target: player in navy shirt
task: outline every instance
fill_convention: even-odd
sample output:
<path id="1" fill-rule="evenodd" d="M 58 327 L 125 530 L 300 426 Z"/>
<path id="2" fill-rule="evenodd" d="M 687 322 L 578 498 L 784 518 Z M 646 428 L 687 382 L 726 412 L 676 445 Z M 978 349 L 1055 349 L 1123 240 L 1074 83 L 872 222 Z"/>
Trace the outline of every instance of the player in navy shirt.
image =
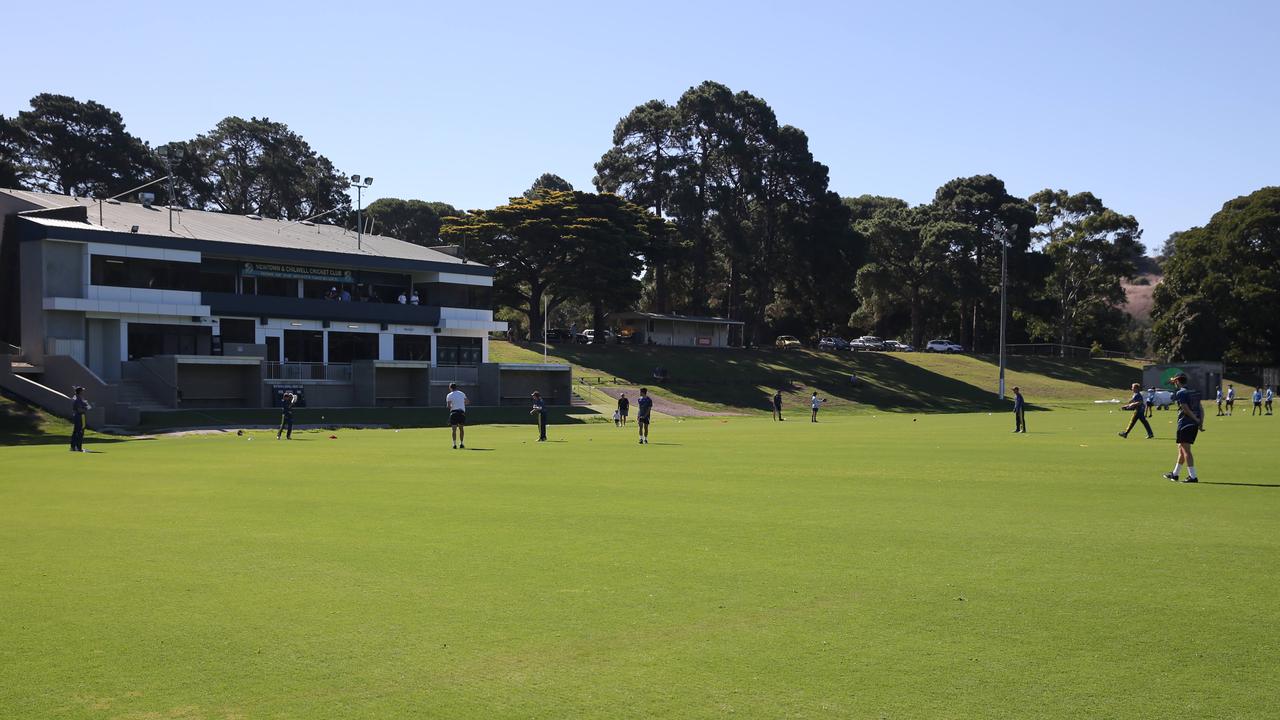
<path id="1" fill-rule="evenodd" d="M 532 392 L 532 406 L 530 414 L 535 415 L 539 431 L 539 435 L 538 442 L 546 442 L 547 414 L 544 401 L 538 391 Z"/>
<path id="2" fill-rule="evenodd" d="M 1203 414 L 1199 394 L 1187 387 L 1188 379 L 1185 374 L 1180 374 L 1171 379 L 1178 389 L 1173 396 L 1173 401 L 1178 410 L 1177 431 L 1178 459 L 1172 472 L 1164 474 L 1165 478 L 1175 482 L 1180 482 L 1179 474 L 1182 464 L 1187 465 L 1188 473 L 1187 479 L 1181 482 L 1194 483 L 1198 481 L 1191 447 L 1203 425 Z"/>
<path id="3" fill-rule="evenodd" d="M 72 402 L 72 411 L 73 427 L 70 442 L 70 452 L 83 452 L 83 440 L 85 432 L 85 419 L 90 406 L 83 396 L 84 388 L 77 385 L 74 389 L 74 396 Z"/>
<path id="4" fill-rule="evenodd" d="M 1146 418 L 1145 407 L 1145 401 L 1142 394 L 1141 387 L 1138 383 L 1134 383 L 1131 387 L 1133 394 L 1130 402 L 1122 407 L 1123 410 L 1133 410 L 1133 415 L 1125 431 L 1119 433 L 1119 437 L 1126 438 L 1138 422 L 1141 422 L 1147 433 L 1147 439 L 1151 439 L 1154 437 L 1152 429 Z"/>
<path id="5" fill-rule="evenodd" d="M 1014 395 L 1015 433 L 1026 433 L 1025 412 L 1025 402 L 1019 387 L 1014 387 L 1013 390 Z"/>
<path id="6" fill-rule="evenodd" d="M 648 395 L 647 388 L 641 387 L 639 391 L 637 422 L 639 430 L 639 444 L 648 444 L 650 420 L 653 402 L 651 397 Z"/>

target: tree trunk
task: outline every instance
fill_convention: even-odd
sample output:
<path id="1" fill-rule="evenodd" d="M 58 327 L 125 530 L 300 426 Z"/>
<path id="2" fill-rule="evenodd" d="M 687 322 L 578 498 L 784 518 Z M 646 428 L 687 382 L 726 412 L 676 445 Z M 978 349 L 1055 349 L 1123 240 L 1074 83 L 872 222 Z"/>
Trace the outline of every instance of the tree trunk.
<path id="1" fill-rule="evenodd" d="M 540 337 L 543 330 L 542 299 L 546 289 L 536 286 L 532 286 L 529 298 L 529 305 L 525 311 L 529 324 L 527 335 L 528 341 L 535 342 L 541 339 L 544 343 L 547 339 Z"/>
<path id="2" fill-rule="evenodd" d="M 912 288 L 910 299 L 910 315 L 912 344 L 918 350 L 922 349 L 923 343 L 922 311 L 920 293 L 920 288 L 917 286 Z"/>
<path id="3" fill-rule="evenodd" d="M 607 339 L 605 333 L 606 328 L 605 319 L 605 314 L 603 302 L 597 300 L 592 302 L 593 308 L 593 328 L 595 331 L 593 340 L 593 344 L 598 344 L 603 345 L 607 343 Z"/>
<path id="4" fill-rule="evenodd" d="M 654 299 L 656 307 L 655 312 L 662 314 L 666 314 L 670 313 L 670 293 L 668 285 L 666 262 L 654 262 Z"/>

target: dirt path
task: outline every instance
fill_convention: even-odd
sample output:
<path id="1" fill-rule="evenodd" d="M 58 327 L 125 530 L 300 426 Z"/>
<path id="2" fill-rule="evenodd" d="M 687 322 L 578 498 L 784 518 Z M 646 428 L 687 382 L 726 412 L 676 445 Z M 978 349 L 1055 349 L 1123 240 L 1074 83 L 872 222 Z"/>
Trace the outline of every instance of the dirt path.
<path id="1" fill-rule="evenodd" d="M 667 399 L 658 394 L 652 394 L 653 408 L 656 412 L 675 417 L 710 417 L 739 416 L 743 413 L 707 411 L 698 409 L 688 405 Z M 597 386 L 593 388 L 616 400 L 624 391 L 631 402 L 632 417 L 635 413 L 636 401 L 639 396 L 638 387 L 614 386 L 606 387 Z"/>

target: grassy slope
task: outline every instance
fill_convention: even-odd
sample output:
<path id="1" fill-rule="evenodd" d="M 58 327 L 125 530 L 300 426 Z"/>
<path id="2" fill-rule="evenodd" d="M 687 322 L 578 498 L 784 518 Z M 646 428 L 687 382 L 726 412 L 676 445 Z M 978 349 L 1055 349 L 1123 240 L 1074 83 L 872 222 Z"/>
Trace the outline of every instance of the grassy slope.
<path id="1" fill-rule="evenodd" d="M 767 412 L 766 399 L 781 388 L 791 409 L 803 404 L 813 390 L 830 399 L 828 409 L 853 412 L 888 411 L 951 412 L 1008 408 L 996 399 L 998 366 L 991 356 L 957 356 L 922 353 L 833 353 L 808 350 L 784 351 L 771 350 L 727 351 L 650 347 L 552 345 L 548 356 L 574 364 L 576 377 L 617 377 L 634 384 L 653 384 L 651 373 L 658 364 L 668 368 L 672 377 L 657 390 L 699 408 Z M 1033 357 L 1013 357 L 1008 360 L 1007 387 L 1019 386 L 1032 405 L 1054 405 L 1085 402 L 1127 395 L 1126 386 L 1141 379 L 1140 362 L 1113 360 L 1062 360 Z M 506 362 L 541 362 L 541 346 L 526 346 L 497 341 L 491 343 L 491 360 Z M 850 374 L 855 372 L 862 382 L 856 387 L 849 383 Z"/>
<path id="2" fill-rule="evenodd" d="M 1121 415 L 1095 410 L 1035 414 L 1029 436 L 1013 436 L 1000 415 L 838 416 L 818 425 L 740 418 L 657 423 L 651 446 L 638 447 L 631 432 L 596 424 L 552 427 L 552 444 L 533 444 L 531 427 L 474 427 L 469 452 L 447 450 L 447 430 L 310 432 L 294 443 L 220 436 L 128 441 L 80 456 L 36 446 L 0 448 L 0 718 L 722 717 L 1272 717 L 1279 702 L 1280 616 L 1274 558 L 1280 549 L 1280 490 L 1265 451 L 1277 418 L 1215 420 L 1197 451 L 1207 481 L 1265 484 L 1177 486 L 1156 478 L 1172 458 L 1166 419 L 1157 425 L 1160 442 L 1122 441 L 1113 436 Z"/>

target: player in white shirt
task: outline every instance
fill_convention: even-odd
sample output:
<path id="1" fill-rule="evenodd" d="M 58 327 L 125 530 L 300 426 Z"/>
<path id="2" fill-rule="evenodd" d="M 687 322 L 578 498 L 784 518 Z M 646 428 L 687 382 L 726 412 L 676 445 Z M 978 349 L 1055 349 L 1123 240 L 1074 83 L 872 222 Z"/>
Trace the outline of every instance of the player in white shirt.
<path id="1" fill-rule="evenodd" d="M 818 412 L 822 404 L 826 402 L 826 400 L 818 397 L 816 390 L 811 397 L 811 422 L 817 423 L 817 418 Z"/>
<path id="2" fill-rule="evenodd" d="M 466 418 L 466 407 L 467 399 L 465 393 L 459 390 L 456 383 L 449 383 L 450 392 L 445 396 L 446 404 L 449 410 L 449 419 L 453 440 L 453 449 L 465 448 L 464 442 Z"/>

